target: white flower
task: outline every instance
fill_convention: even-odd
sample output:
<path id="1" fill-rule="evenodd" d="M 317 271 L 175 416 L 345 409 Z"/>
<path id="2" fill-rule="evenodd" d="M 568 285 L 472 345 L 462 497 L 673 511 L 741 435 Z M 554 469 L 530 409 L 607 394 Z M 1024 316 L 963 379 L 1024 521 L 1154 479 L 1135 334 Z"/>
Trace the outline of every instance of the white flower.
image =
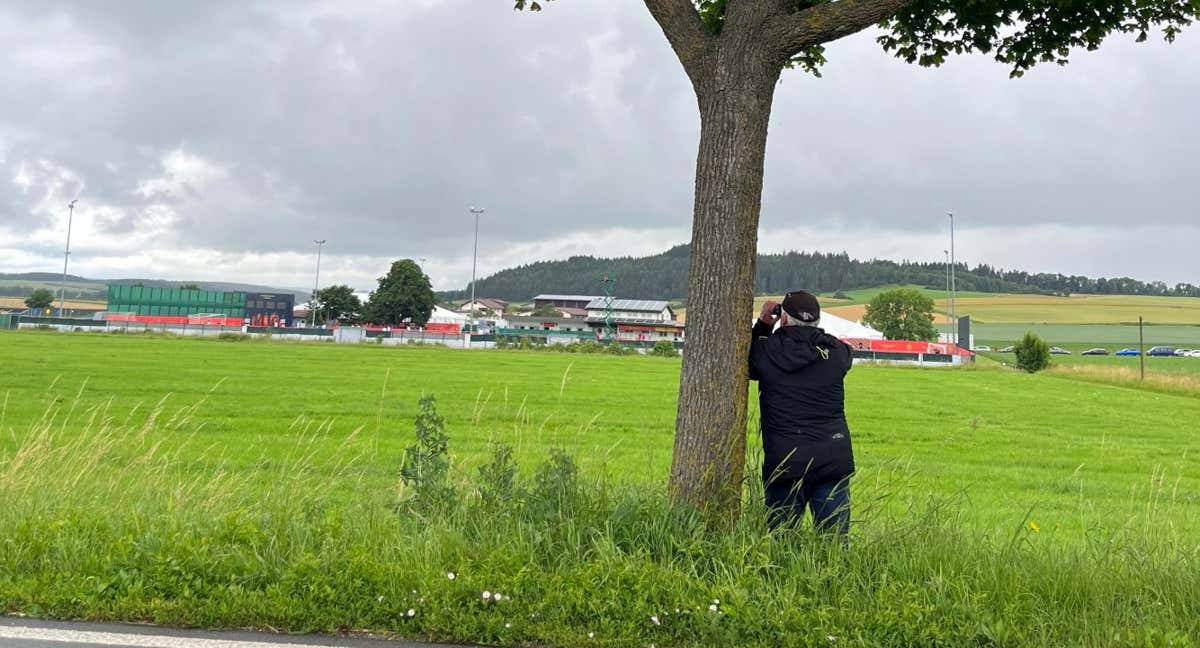
<path id="1" fill-rule="evenodd" d="M 384 599 L 384 596 L 382 595 L 378 595 L 377 598 L 377 602 L 382 603 Z"/>
<path id="2" fill-rule="evenodd" d="M 415 616 L 415 609 L 411 608 L 409 609 L 408 609 L 406 614 L 409 618 Z"/>
<path id="3" fill-rule="evenodd" d="M 719 599 L 714 599 L 713 604 L 719 605 L 720 603 Z"/>
<path id="4" fill-rule="evenodd" d="M 832 635 L 827 635 L 827 640 L 831 642 L 835 642 L 837 641 L 837 637 Z"/>
<path id="5" fill-rule="evenodd" d="M 511 628 L 511 623 L 506 623 L 505 626 L 506 629 Z"/>
<path id="6" fill-rule="evenodd" d="M 447 578 L 450 580 L 455 580 L 456 578 L 456 574 L 452 571 L 447 573 Z"/>
<path id="7" fill-rule="evenodd" d="M 651 621 L 655 626 L 661 625 L 661 621 L 657 615 L 653 615 L 649 617 Z"/>
<path id="8" fill-rule="evenodd" d="M 588 634 L 588 638 L 591 639 L 595 638 L 594 637 L 594 632 L 589 632 Z"/>
<path id="9" fill-rule="evenodd" d="M 504 599 L 504 597 L 501 593 L 497 592 L 493 595 L 494 600 L 498 602 Z"/>
<path id="10" fill-rule="evenodd" d="M 492 596 L 490 592 L 486 590 L 482 592 L 482 598 L 485 600 L 490 600 Z"/>
<path id="11" fill-rule="evenodd" d="M 715 604 L 711 604 L 710 606 L 709 604 L 709 611 L 712 612 L 717 612 L 719 607 Z"/>

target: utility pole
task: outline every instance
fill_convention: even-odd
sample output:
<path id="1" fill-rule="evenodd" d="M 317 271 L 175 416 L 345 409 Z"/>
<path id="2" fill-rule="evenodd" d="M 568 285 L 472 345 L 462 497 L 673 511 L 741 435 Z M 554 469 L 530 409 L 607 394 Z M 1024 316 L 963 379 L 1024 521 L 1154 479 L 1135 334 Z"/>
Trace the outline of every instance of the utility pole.
<path id="1" fill-rule="evenodd" d="M 316 309 L 315 305 L 319 288 L 319 276 L 321 255 L 322 247 L 327 241 L 323 239 L 321 240 L 314 240 L 313 243 L 317 245 L 317 249 L 316 272 L 314 282 L 314 290 L 310 299 L 309 305 L 310 317 L 310 326 L 315 327 L 315 323 Z"/>
<path id="2" fill-rule="evenodd" d="M 1140 373 L 1140 379 L 1144 382 L 1145 374 L 1145 360 L 1144 337 L 1144 324 L 1143 317 L 1139 315 L 1139 351 Z"/>
<path id="3" fill-rule="evenodd" d="M 950 294 L 950 305 L 952 325 L 954 327 L 953 334 L 954 345 L 958 345 L 957 323 L 956 298 L 956 288 L 955 265 L 956 261 L 955 252 L 955 239 L 954 216 L 953 210 L 947 212 L 950 223 Z"/>
<path id="4" fill-rule="evenodd" d="M 952 322 L 949 317 L 950 295 L 950 252 L 944 249 L 945 263 L 945 281 L 946 303 L 947 328 L 946 341 L 949 344 L 952 334 Z"/>
<path id="5" fill-rule="evenodd" d="M 70 251 L 70 241 L 73 218 L 73 211 L 78 200 L 74 199 L 68 205 L 69 213 L 68 228 L 64 258 L 64 267 L 62 281 L 60 288 L 60 297 L 59 302 L 58 317 L 62 317 L 65 304 L 65 291 L 67 279 L 68 264 Z"/>
<path id="6" fill-rule="evenodd" d="M 475 329 L 476 295 L 475 287 L 476 281 L 477 258 L 479 223 L 479 218 L 486 210 L 483 208 L 478 208 L 471 206 L 468 210 L 475 216 L 475 233 L 472 268 L 471 291 L 471 297 L 470 308 L 472 333 Z"/>

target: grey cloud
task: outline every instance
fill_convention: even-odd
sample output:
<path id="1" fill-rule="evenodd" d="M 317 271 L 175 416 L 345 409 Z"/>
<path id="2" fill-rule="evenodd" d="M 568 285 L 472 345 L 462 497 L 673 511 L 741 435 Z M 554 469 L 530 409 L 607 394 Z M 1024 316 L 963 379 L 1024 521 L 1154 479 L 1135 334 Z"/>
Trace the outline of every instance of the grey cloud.
<path id="1" fill-rule="evenodd" d="M 468 202 L 488 206 L 484 227 L 492 244 L 534 250 L 543 242 L 611 228 L 687 230 L 698 119 L 690 88 L 657 27 L 638 1 L 571 0 L 534 15 L 514 14 L 508 2 L 482 0 L 131 2 L 42 1 L 8 2 L 0 11 L 0 33 L 10 45 L 0 59 L 0 223 L 19 234 L 47 226 L 54 218 L 7 181 L 23 161 L 51 160 L 82 178 L 86 203 L 109 207 L 99 229 L 116 240 L 156 227 L 155 201 L 137 192 L 138 183 L 164 175 L 164 158 L 178 149 L 229 172 L 194 195 L 165 200 L 176 220 L 155 239 L 165 248 L 202 248 L 231 253 L 306 253 L 313 236 L 329 237 L 345 255 L 454 257 L 469 237 Z M 956 60 L 940 71 L 915 68 L 886 57 L 866 34 L 833 45 L 823 80 L 788 72 L 779 86 L 768 153 L 762 226 L 812 230 L 810 249 L 824 246 L 823 227 L 938 233 L 946 207 L 958 210 L 966 226 L 1164 226 L 1191 223 L 1200 190 L 1191 180 L 1200 134 L 1190 127 L 1200 88 L 1200 40 L 1189 32 L 1172 46 L 1114 41 L 1099 53 L 1081 53 L 1066 69 L 1042 68 L 1011 82 L 1004 68 L 981 57 Z"/>

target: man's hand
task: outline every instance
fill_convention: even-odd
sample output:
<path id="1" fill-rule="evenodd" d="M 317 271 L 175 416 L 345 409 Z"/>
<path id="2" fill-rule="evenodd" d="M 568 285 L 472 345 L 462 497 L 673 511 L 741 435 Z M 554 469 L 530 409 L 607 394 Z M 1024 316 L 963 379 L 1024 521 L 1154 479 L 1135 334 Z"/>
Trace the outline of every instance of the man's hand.
<path id="1" fill-rule="evenodd" d="M 779 303 L 769 300 L 764 303 L 759 319 L 762 323 L 773 327 L 778 319 L 775 311 Z"/>

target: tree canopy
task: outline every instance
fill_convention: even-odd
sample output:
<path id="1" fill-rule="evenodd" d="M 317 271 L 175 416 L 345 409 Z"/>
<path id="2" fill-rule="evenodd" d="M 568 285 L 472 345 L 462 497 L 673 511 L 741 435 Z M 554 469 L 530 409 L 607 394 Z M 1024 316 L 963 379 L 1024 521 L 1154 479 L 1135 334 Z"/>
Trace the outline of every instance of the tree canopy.
<path id="1" fill-rule="evenodd" d="M 1169 43 L 1200 15 L 1200 1 L 1187 0 L 842 0 L 831 2 L 820 0 L 645 0 L 649 10 L 678 25 L 688 20 L 687 11 L 693 10 L 705 35 L 720 35 L 732 16 L 735 20 L 741 5 L 771 2 L 782 10 L 758 30 L 765 36 L 779 40 L 786 67 L 798 67 L 818 76 L 825 61 L 823 44 L 855 33 L 876 23 L 886 32 L 876 39 L 884 50 L 907 62 L 925 66 L 940 66 L 951 55 L 973 53 L 991 54 L 997 61 L 1011 67 L 1011 76 L 1019 77 L 1039 63 L 1066 64 L 1072 49 L 1096 50 L 1113 33 L 1131 34 L 1141 43 L 1157 31 Z M 549 0 L 514 0 L 516 10 L 540 11 Z"/>
<path id="2" fill-rule="evenodd" d="M 332 285 L 314 292 L 311 306 L 316 313 L 316 322 L 335 320 L 340 322 L 355 320 L 361 313 L 363 307 L 361 301 L 350 286 L 344 285 Z"/>
<path id="3" fill-rule="evenodd" d="M 28 297 L 24 301 L 27 308 L 38 310 L 48 308 L 53 304 L 55 298 L 52 292 L 48 289 L 42 288 L 38 288 Z"/>
<path id="4" fill-rule="evenodd" d="M 428 322 L 435 303 L 435 298 L 429 278 L 412 259 L 397 260 L 392 264 L 387 275 L 379 279 L 377 289 L 371 292 L 365 311 L 365 319 L 375 324 L 395 326 L 407 322 L 421 327 Z"/>
<path id="5" fill-rule="evenodd" d="M 938 333 L 933 324 L 933 300 L 915 289 L 903 288 L 880 292 L 867 304 L 863 322 L 883 333 L 886 338 L 892 340 L 908 340 L 931 341 L 937 339 Z"/>

